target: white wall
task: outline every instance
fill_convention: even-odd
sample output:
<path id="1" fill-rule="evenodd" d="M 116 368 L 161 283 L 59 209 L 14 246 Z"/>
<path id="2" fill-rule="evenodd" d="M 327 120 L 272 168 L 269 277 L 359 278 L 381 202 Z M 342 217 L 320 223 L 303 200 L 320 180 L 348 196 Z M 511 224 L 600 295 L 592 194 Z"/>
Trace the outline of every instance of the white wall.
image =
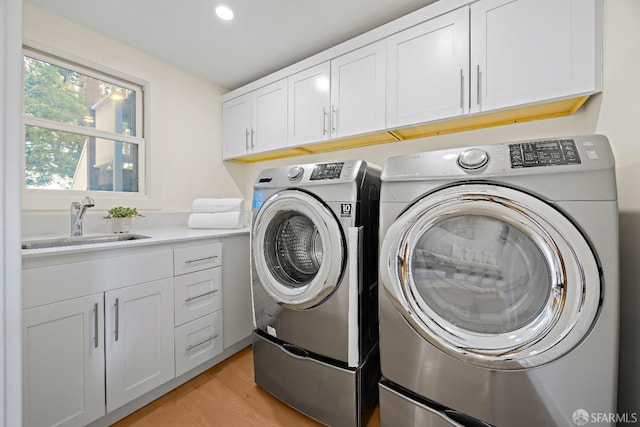
<path id="1" fill-rule="evenodd" d="M 193 199 L 197 197 L 240 197 L 244 181 L 239 165 L 225 165 L 221 159 L 221 107 L 219 98 L 226 90 L 205 79 L 183 70 L 51 13 L 28 2 L 24 2 L 24 39 L 108 67 L 149 82 L 150 86 L 149 144 L 152 156 L 151 171 L 154 179 L 149 184 L 154 200 L 146 204 L 142 202 L 138 203 L 138 207 L 159 209 L 163 211 L 188 211 Z M 23 210 L 69 209 L 69 200 L 56 202 L 44 197 L 24 199 Z M 96 200 L 96 210 L 104 211 L 111 206 Z"/>

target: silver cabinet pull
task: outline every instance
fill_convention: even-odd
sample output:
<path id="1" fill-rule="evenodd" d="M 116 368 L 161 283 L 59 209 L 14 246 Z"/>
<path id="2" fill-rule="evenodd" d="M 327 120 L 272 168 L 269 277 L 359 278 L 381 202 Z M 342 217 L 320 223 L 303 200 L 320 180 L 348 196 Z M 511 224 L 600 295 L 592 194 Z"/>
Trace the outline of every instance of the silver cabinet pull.
<path id="1" fill-rule="evenodd" d="M 251 145 L 250 143 L 251 149 L 253 149 L 255 148 L 254 135 L 255 137 L 255 131 L 252 126 L 251 131 Z"/>
<path id="2" fill-rule="evenodd" d="M 477 97 L 476 102 L 477 100 L 477 105 L 480 105 L 481 103 L 481 73 L 479 64 L 478 63 L 476 71 L 477 75 Z"/>
<path id="3" fill-rule="evenodd" d="M 463 69 L 460 69 L 460 107 L 463 111 L 464 109 L 464 78 Z"/>
<path id="4" fill-rule="evenodd" d="M 94 310 L 93 308 L 94 314 L 94 348 L 98 348 L 99 344 L 98 336 L 99 332 L 98 323 L 98 303 L 94 303 Z"/>
<path id="5" fill-rule="evenodd" d="M 332 112 L 331 123 L 332 133 L 335 134 L 337 129 L 337 110 L 333 104 L 331 108 Z"/>
<path id="6" fill-rule="evenodd" d="M 245 148 L 247 152 L 249 149 L 249 129 L 247 128 L 245 128 Z"/>
<path id="7" fill-rule="evenodd" d="M 116 298 L 115 303 L 115 328 L 114 332 L 115 336 L 115 341 L 118 341 L 119 337 L 119 300 L 120 299 Z"/>
<path id="8" fill-rule="evenodd" d="M 187 298 L 184 301 L 185 303 L 200 298 L 216 293 L 219 290 L 215 289 L 213 290 L 208 292 L 195 296 Z"/>
<path id="9" fill-rule="evenodd" d="M 196 259 L 188 260 L 184 261 L 185 264 L 188 264 L 201 261 L 206 261 L 215 259 L 219 256 L 215 255 L 210 256 Z"/>
<path id="10" fill-rule="evenodd" d="M 189 351 L 206 343 L 213 340 L 219 336 L 219 334 L 214 335 L 198 343 L 186 347 L 185 351 Z"/>
<path id="11" fill-rule="evenodd" d="M 325 107 L 323 107 L 323 130 L 322 134 L 325 135 L 327 134 L 327 117 L 328 115 Z"/>

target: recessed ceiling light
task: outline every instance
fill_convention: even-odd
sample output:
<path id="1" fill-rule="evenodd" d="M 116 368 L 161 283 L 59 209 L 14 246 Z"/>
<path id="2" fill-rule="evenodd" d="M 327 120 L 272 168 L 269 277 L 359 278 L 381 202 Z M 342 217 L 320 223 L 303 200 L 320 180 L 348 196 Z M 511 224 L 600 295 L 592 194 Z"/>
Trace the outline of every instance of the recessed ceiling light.
<path id="1" fill-rule="evenodd" d="M 223 20 L 232 20 L 234 16 L 234 14 L 232 10 L 228 7 L 224 5 L 219 5 L 215 7 L 215 12 L 218 17 Z"/>

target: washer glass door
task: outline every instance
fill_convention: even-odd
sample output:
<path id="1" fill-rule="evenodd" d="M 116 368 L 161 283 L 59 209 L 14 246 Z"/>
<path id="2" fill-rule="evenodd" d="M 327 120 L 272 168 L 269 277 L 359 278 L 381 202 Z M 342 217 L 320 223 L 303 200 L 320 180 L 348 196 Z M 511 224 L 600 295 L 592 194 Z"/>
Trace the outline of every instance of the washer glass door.
<path id="1" fill-rule="evenodd" d="M 522 369 L 547 363 L 572 350 L 589 331 L 597 315 L 600 303 L 601 283 L 597 263 L 589 245 L 574 225 L 557 210 L 539 199 L 519 191 L 493 185 L 468 184 L 443 189 L 424 197 L 401 215 L 387 231 L 381 247 L 381 283 L 391 301 L 416 331 L 433 345 L 450 355 L 473 364 L 494 369 Z"/>
<path id="2" fill-rule="evenodd" d="M 299 190 L 284 190 L 267 199 L 255 217 L 253 226 L 252 253 L 255 270 L 263 287 L 273 300 L 286 307 L 299 310 L 309 308 L 319 304 L 334 291 L 338 284 L 344 269 L 344 238 L 340 225 L 329 208 L 314 196 Z"/>

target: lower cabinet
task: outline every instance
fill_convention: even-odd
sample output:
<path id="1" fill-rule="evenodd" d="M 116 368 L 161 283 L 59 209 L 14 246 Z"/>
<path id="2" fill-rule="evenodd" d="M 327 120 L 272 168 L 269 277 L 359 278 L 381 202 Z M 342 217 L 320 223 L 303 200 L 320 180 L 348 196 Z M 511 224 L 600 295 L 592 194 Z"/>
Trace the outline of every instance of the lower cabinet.
<path id="1" fill-rule="evenodd" d="M 111 291 L 105 293 L 105 314 L 106 342 L 105 346 L 106 362 L 106 395 L 107 413 L 115 409 L 170 380 L 175 377 L 174 359 L 173 312 L 174 301 L 173 294 L 173 279 L 166 279 Z"/>
<path id="2" fill-rule="evenodd" d="M 23 425 L 27 427 L 54 426 L 84 426 L 103 417 L 130 410 L 125 405 L 180 376 L 208 363 L 244 340 L 248 342 L 252 331 L 248 239 L 247 234 L 221 238 L 137 248 L 54 257 L 47 255 L 23 259 Z"/>
<path id="3" fill-rule="evenodd" d="M 23 426 L 82 426 L 105 415 L 105 363 L 104 342 L 103 293 L 92 295 L 28 309 L 23 311 Z"/>
<path id="4" fill-rule="evenodd" d="M 173 278 L 156 281 L 24 310 L 23 314 L 24 364 L 24 426 L 69 426 L 84 425 L 104 415 L 106 390 L 106 413 L 113 410 L 175 377 L 174 359 L 173 312 Z"/>

